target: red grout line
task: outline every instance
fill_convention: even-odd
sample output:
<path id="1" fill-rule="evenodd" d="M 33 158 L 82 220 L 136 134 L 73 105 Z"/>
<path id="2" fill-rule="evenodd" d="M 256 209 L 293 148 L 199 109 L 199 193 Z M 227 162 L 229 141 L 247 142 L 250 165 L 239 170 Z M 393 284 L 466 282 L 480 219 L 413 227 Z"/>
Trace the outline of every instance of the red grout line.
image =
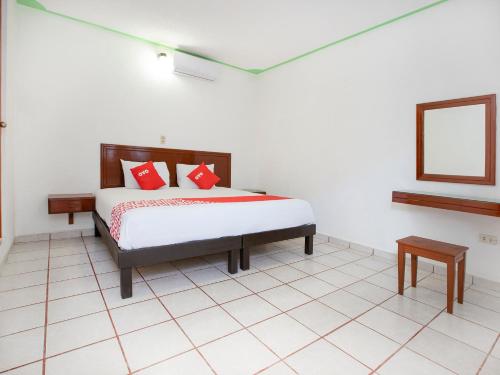
<path id="1" fill-rule="evenodd" d="M 128 370 L 128 373 L 131 374 L 131 369 L 127 359 L 125 353 L 114 322 L 112 318 L 112 316 L 109 310 L 108 305 L 101 288 L 100 285 L 99 281 L 95 272 L 94 266 L 90 260 L 90 256 L 87 250 L 87 255 L 94 273 L 94 276 L 99 288 L 100 293 L 102 298 L 109 318 L 113 329 L 122 354 L 124 360 Z M 85 249 L 86 245 L 82 237 L 82 241 L 84 244 Z"/>
<path id="2" fill-rule="evenodd" d="M 492 353 L 495 347 L 500 341 L 500 334 L 499 332 L 495 341 L 486 355 L 479 368 L 477 372 L 477 374 L 479 374 L 483 368 L 489 358 L 492 357 Z M 494 356 L 493 358 L 495 358 Z"/>

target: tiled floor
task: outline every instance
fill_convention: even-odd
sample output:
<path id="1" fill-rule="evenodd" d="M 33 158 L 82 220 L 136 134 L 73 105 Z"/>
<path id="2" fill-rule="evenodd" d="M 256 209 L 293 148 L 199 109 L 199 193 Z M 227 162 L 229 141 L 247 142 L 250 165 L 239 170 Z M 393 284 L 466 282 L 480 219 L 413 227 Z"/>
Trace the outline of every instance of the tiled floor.
<path id="1" fill-rule="evenodd" d="M 92 237 L 15 244 L 0 272 L 0 372 L 11 375 L 42 374 L 255 374 L 476 374 L 500 374 L 500 290 L 489 290 L 467 283 L 464 305 L 455 305 L 455 316 L 445 313 L 444 276 L 420 270 L 418 289 L 407 286 L 404 297 L 396 294 L 396 272 L 394 262 L 356 250 L 338 248 L 330 244 L 317 244 L 314 256 L 304 256 L 301 240 L 286 241 L 253 249 L 250 270 L 233 275 L 227 273 L 225 256 L 218 255 L 141 268 L 134 272 L 133 298 L 120 299 L 118 270 L 100 240 Z"/>

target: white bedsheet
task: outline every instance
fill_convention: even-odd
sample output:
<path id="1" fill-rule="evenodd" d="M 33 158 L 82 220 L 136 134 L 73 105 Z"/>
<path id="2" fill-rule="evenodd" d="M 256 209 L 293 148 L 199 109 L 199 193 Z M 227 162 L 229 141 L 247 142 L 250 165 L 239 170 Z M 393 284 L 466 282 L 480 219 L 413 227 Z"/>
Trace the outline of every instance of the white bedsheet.
<path id="1" fill-rule="evenodd" d="M 254 202 L 218 203 L 177 206 L 146 207 L 133 209 L 124 213 L 121 220 L 120 237 L 118 245 L 125 250 L 164 245 L 252 233 L 310 224 L 315 222 L 311 206 L 308 202 L 298 199 L 286 199 Z M 111 227 L 111 213 L 114 206 L 122 202 L 147 199 L 193 198 L 253 195 L 257 194 L 234 189 L 222 188 L 214 188 L 209 190 L 170 188 L 163 190 L 147 191 L 136 189 L 117 188 L 101 189 L 96 194 L 96 210 L 106 223 Z"/>

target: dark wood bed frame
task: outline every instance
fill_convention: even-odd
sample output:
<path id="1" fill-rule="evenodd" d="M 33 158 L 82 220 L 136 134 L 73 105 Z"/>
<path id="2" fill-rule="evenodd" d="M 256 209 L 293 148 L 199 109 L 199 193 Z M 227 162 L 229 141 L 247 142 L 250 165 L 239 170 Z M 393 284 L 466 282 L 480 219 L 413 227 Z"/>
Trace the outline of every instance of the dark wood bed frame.
<path id="1" fill-rule="evenodd" d="M 95 235 L 102 237 L 117 265 L 120 269 L 121 298 L 128 298 L 132 296 L 132 268 L 151 265 L 169 261 L 226 252 L 228 256 L 228 272 L 232 274 L 237 273 L 238 267 L 238 255 L 240 255 L 240 266 L 244 271 L 250 267 L 250 251 L 251 247 L 262 244 L 301 237 L 305 237 L 305 254 L 313 254 L 313 237 L 316 232 L 316 228 L 314 224 L 250 234 L 189 242 L 169 245 L 128 250 L 122 250 L 111 236 L 107 225 L 97 212 L 92 212 L 95 225 Z M 124 179 L 120 159 L 132 161 L 166 161 L 170 174 L 170 186 L 177 186 L 176 164 L 199 164 L 203 161 L 207 164 L 215 164 L 215 172 L 221 179 L 217 186 L 224 187 L 231 187 L 231 154 L 227 153 L 159 148 L 106 144 L 101 144 L 100 170 L 101 174 L 101 188 L 124 187 Z"/>

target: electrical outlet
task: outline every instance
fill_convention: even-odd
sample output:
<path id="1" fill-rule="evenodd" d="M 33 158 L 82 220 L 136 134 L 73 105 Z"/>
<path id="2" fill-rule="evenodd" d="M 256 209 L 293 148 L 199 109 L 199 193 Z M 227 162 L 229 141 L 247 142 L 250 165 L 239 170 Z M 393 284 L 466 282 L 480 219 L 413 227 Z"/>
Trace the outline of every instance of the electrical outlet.
<path id="1" fill-rule="evenodd" d="M 479 240 L 480 242 L 492 245 L 497 245 L 498 243 L 498 241 L 497 236 L 485 234 L 479 234 Z"/>
<path id="2" fill-rule="evenodd" d="M 160 144 L 162 144 L 162 145 L 166 143 L 166 137 L 163 135 L 161 135 L 160 138 Z"/>

